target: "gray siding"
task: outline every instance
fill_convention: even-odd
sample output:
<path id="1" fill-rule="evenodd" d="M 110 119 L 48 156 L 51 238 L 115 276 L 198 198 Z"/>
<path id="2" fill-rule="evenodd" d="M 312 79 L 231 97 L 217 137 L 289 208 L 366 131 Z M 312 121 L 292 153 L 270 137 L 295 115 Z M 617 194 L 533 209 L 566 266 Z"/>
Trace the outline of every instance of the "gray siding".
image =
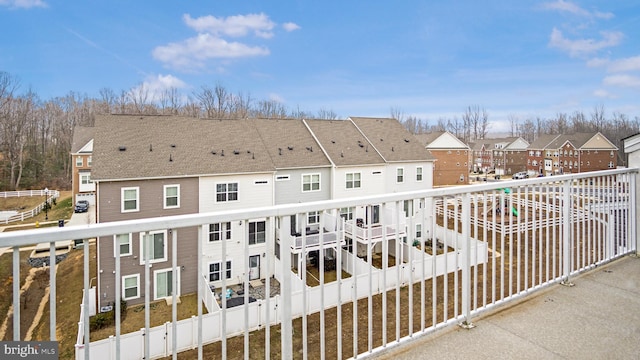
<path id="1" fill-rule="evenodd" d="M 198 178 L 187 178 L 185 179 L 171 179 L 99 183 L 98 199 L 100 212 L 98 216 L 99 222 L 107 222 L 194 213 L 198 213 Z M 197 288 L 197 239 L 198 231 L 195 227 L 176 230 L 178 241 L 177 261 L 178 267 L 185 266 L 180 271 L 180 294 L 186 294 L 195 292 Z M 113 237 L 101 237 L 98 241 L 99 266 L 98 270 L 99 282 L 98 294 L 100 306 L 110 305 L 115 299 L 115 265 Z M 121 257 L 121 276 L 140 273 L 139 299 L 128 300 L 128 304 L 136 304 L 144 301 L 144 285 L 145 281 L 144 266 L 140 264 L 140 250 L 139 233 L 133 233 L 131 245 L 132 255 Z M 121 213 L 121 191 L 122 187 L 139 187 L 139 199 L 140 203 L 138 212 Z M 180 207 L 175 209 L 163 209 L 164 193 L 164 185 L 180 184 Z M 165 245 L 167 249 L 167 261 L 155 262 L 150 270 L 151 277 L 155 270 L 170 268 L 173 260 L 172 245 L 172 235 L 168 230 Z M 152 278 L 150 299 L 153 299 L 154 288 Z"/>
<path id="2" fill-rule="evenodd" d="M 294 203 L 327 200 L 331 198 L 331 172 L 330 168 L 312 168 L 309 169 L 278 170 L 274 177 L 275 201 L 275 205 L 282 204 Z M 320 191 L 306 192 L 302 192 L 302 174 L 313 174 L 318 172 L 321 178 L 320 187 Z M 289 174 L 289 180 L 281 181 L 277 180 L 278 176 L 283 176 Z"/>

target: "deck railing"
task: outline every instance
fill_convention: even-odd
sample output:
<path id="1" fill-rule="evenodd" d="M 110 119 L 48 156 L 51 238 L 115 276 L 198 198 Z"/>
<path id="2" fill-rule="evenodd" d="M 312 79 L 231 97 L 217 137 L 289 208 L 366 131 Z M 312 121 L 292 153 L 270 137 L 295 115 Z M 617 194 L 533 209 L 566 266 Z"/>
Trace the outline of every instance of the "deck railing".
<path id="1" fill-rule="evenodd" d="M 54 247 L 57 240 L 84 239 L 84 293 L 88 294 L 91 286 L 89 249 L 94 239 L 116 234 L 143 233 L 170 228 L 170 245 L 174 254 L 178 251 L 177 236 L 181 229 L 219 223 L 266 219 L 266 249 L 260 287 L 264 286 L 265 297 L 251 303 L 249 291 L 243 291 L 241 306 L 227 307 L 226 290 L 236 285 L 246 289 L 255 286 L 246 270 L 238 282 L 222 277 L 222 285 L 212 291 L 203 270 L 202 238 L 191 239 L 198 242 L 197 260 L 197 304 L 190 319 L 177 320 L 177 292 L 171 296 L 172 315 L 162 327 L 152 328 L 148 317 L 152 300 L 148 281 L 143 286 L 145 322 L 140 331 L 128 334 L 121 333 L 120 302 L 115 302 L 115 326 L 112 337 L 90 342 L 89 317 L 90 299 L 76 299 L 84 305 L 76 351 L 76 359 L 152 359 L 187 351 L 200 358 L 347 358 L 371 355 L 452 324 L 471 325 L 478 314 L 556 283 L 570 284 L 575 274 L 636 251 L 636 169 L 617 169 L 608 171 L 481 184 L 349 199 L 147 219 L 51 229 L 42 229 L 0 234 L 0 245 L 13 247 L 13 279 L 20 279 L 20 247 L 49 242 L 52 253 L 50 262 L 55 263 Z M 355 239 L 350 243 L 323 242 L 321 235 L 309 250 L 303 240 L 298 250 L 290 231 L 277 226 L 284 218 L 316 212 L 340 222 L 339 208 L 381 204 L 396 211 L 395 220 L 404 217 L 405 230 L 382 219 L 381 226 L 395 228 L 395 234 L 381 233 L 382 240 L 365 238 L 366 256 L 357 256 Z M 50 340 L 56 340 L 56 267 L 50 270 Z M 20 340 L 20 305 L 14 308 L 13 340 Z M 325 269 L 324 256 L 335 256 L 336 270 Z M 13 304 L 20 304 L 19 280 L 13 283 Z M 239 246 L 242 254 L 249 258 L 248 232 Z M 320 258 L 314 267 L 310 265 L 310 253 L 317 250 Z M 121 265 L 116 253 L 115 279 L 121 279 Z M 222 264 L 226 262 L 229 244 L 222 243 Z M 116 299 L 122 294 L 121 281 L 115 281 Z M 170 266 L 174 274 L 179 268 L 174 255 Z M 208 304 L 207 314 L 203 315 L 203 300 Z M 407 215 L 407 200 L 413 204 Z M 179 286 L 174 276 L 173 289 Z M 150 266 L 146 263 L 147 280 Z"/>

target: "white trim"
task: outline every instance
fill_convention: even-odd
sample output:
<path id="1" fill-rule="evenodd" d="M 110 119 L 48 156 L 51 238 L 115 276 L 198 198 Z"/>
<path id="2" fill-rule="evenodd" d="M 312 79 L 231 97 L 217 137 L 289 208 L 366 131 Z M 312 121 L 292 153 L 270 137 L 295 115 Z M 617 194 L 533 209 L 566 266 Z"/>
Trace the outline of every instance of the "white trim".
<path id="1" fill-rule="evenodd" d="M 149 259 L 149 263 L 156 263 L 166 261 L 168 257 L 167 252 L 168 254 L 167 237 L 167 230 L 159 230 L 157 231 L 149 231 L 148 234 L 150 235 L 159 234 L 163 234 L 163 257 L 159 259 Z M 139 234 L 139 241 L 140 255 L 139 257 L 140 261 L 140 265 L 144 265 L 145 261 L 145 253 L 143 245 L 144 245 L 144 238 L 145 232 Z"/>
<path id="2" fill-rule="evenodd" d="M 125 187 L 121 188 L 121 212 L 123 213 L 132 212 L 136 212 L 140 211 L 140 206 L 139 201 L 140 195 L 140 191 L 139 187 Z M 135 199 L 136 205 L 134 209 L 125 210 L 125 200 L 124 196 L 125 192 L 129 190 L 135 190 L 136 192 L 136 197 Z M 133 201 L 130 199 L 126 201 Z"/>
<path id="3" fill-rule="evenodd" d="M 215 198 L 214 197 L 215 203 L 217 203 L 236 202 L 240 200 L 240 186 L 238 181 L 234 181 L 236 182 L 218 182 L 214 184 L 215 188 L 214 190 Z M 229 185 L 231 184 L 235 184 L 236 186 L 236 199 L 234 200 L 229 200 Z M 218 200 L 218 195 L 223 193 L 222 192 L 218 193 L 218 185 L 225 185 L 225 200 L 219 201 Z"/>
<path id="4" fill-rule="evenodd" d="M 120 252 L 120 257 L 128 256 L 132 255 L 133 251 L 132 246 L 132 234 L 130 233 L 126 233 L 122 234 L 114 234 L 113 236 L 114 242 L 114 258 L 116 254 L 116 246 L 120 246 L 122 245 L 119 241 L 118 236 L 121 235 L 128 235 L 128 240 L 129 252 L 127 253 Z"/>
<path id="5" fill-rule="evenodd" d="M 404 167 L 397 167 L 396 169 L 396 173 L 395 177 L 396 181 L 397 184 L 406 182 L 405 181 L 405 176 Z M 398 181 L 399 173 L 401 171 L 402 181 Z"/>
<path id="6" fill-rule="evenodd" d="M 359 189 L 362 188 L 362 173 L 360 172 L 348 172 L 346 173 L 345 174 L 345 188 L 347 191 L 355 189 Z M 352 175 L 352 179 L 348 181 L 348 175 Z M 356 175 L 358 175 L 358 179 L 356 181 Z M 351 183 L 351 187 L 348 186 L 349 183 Z M 355 186 L 357 181 L 358 185 L 359 186 Z"/>
<path id="7" fill-rule="evenodd" d="M 304 192 L 314 192 L 321 191 L 321 174 L 319 173 L 309 173 L 305 174 L 301 174 L 301 191 Z M 310 181 L 307 183 L 310 185 L 310 189 L 306 190 L 304 189 L 305 183 L 304 179 L 306 175 L 310 177 Z M 318 179 L 317 184 L 318 182 L 318 189 L 313 190 L 313 183 L 314 185 L 313 177 L 316 176 L 317 174 Z"/>
<path id="8" fill-rule="evenodd" d="M 169 209 L 180 208 L 180 199 L 181 195 L 180 190 L 180 184 L 170 184 L 168 185 L 164 185 L 163 188 L 163 208 L 165 209 Z M 177 188 L 177 192 L 176 196 L 177 200 L 177 205 L 175 205 L 167 206 L 167 200 L 168 198 L 167 193 L 167 189 L 170 188 L 175 188 L 173 187 Z"/>
<path id="9" fill-rule="evenodd" d="M 174 268 L 166 268 L 164 269 L 154 270 L 153 275 L 153 291 L 154 301 L 167 298 L 172 297 L 172 293 L 165 296 L 160 297 L 158 294 L 157 278 L 158 274 L 163 273 L 172 272 Z M 176 270 L 176 289 L 171 289 L 176 291 L 176 295 L 180 297 L 180 267 L 177 267 Z M 173 277 L 172 280 L 173 283 Z"/>
<path id="10" fill-rule="evenodd" d="M 417 166 L 416 169 L 416 181 L 418 182 L 422 182 L 424 179 L 424 175 L 423 166 Z M 420 176 L 420 179 L 418 179 L 418 176 Z"/>
<path id="11" fill-rule="evenodd" d="M 121 279 L 122 298 L 125 300 L 129 300 L 136 299 L 140 298 L 141 294 L 140 287 L 140 273 L 130 275 L 122 276 Z M 135 287 L 137 291 L 136 292 L 136 296 L 126 297 L 126 293 L 125 280 L 131 278 L 135 278 L 136 280 L 136 285 Z"/>
<path id="12" fill-rule="evenodd" d="M 212 261 L 207 263 L 207 279 L 209 283 L 216 283 L 221 282 L 223 278 L 227 271 L 226 264 L 228 261 L 229 265 L 229 270 L 231 270 L 231 272 L 230 276 L 225 279 L 233 279 L 233 260 L 231 259 L 224 259 L 225 265 L 226 266 L 222 266 L 223 262 L 222 260 Z M 215 264 L 219 264 L 219 268 L 220 278 L 217 280 L 211 280 L 212 270 L 211 272 L 211 265 Z"/>

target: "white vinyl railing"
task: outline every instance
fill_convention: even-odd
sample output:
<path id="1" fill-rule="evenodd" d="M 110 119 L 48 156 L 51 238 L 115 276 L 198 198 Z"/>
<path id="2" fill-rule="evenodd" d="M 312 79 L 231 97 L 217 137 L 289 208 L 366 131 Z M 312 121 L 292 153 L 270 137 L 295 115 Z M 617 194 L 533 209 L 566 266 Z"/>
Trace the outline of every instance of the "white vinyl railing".
<path id="1" fill-rule="evenodd" d="M 141 330 L 127 334 L 120 333 L 119 301 L 115 303 L 116 327 L 112 337 L 90 343 L 89 310 L 82 311 L 76 359 L 153 359 L 192 349 L 194 357 L 207 358 L 215 352 L 215 358 L 347 358 L 371 355 L 453 324 L 472 326 L 474 317 L 485 311 L 555 283 L 570 284 L 575 274 L 636 251 L 636 169 L 607 171 L 463 186 L 349 199 L 147 219 L 0 234 L 0 245 L 13 247 L 13 279 L 19 279 L 19 247 L 49 242 L 52 252 L 56 241 L 84 238 L 84 290 L 89 290 L 89 239 L 113 238 L 112 234 L 141 233 L 170 228 L 170 243 L 175 258 L 178 233 L 181 229 L 219 223 L 266 219 L 266 258 L 262 276 L 267 296 L 252 303 L 246 291 L 242 305 L 232 308 L 226 306 L 227 299 L 212 292 L 201 266 L 197 266 L 197 308 L 191 318 L 178 321 L 176 317 L 176 296 L 174 291 L 172 318 L 160 327 L 150 327 L 148 319 Z M 394 216 L 381 216 L 380 226 L 394 231 L 384 231 L 374 240 L 371 231 L 361 233 L 364 239 L 342 239 L 325 243 L 321 235 L 308 250 L 306 233 L 298 243 L 289 228 L 277 228 L 292 214 L 304 219 L 309 212 L 320 212 L 321 220 L 346 221 L 338 216 L 340 208 L 366 206 L 379 204 L 396 212 Z M 51 340 L 55 340 L 56 302 L 50 301 Z M 336 270 L 325 269 L 326 250 L 335 254 Z M 311 276 L 310 258 L 313 251 L 318 251 L 317 274 Z M 203 265 L 202 239 L 198 238 L 198 250 L 193 259 Z M 223 295 L 234 284 L 224 279 L 216 291 Z M 245 271 L 240 281 L 244 289 L 250 288 L 249 271 Z M 241 243 L 242 251 L 249 258 L 248 232 Z M 14 340 L 20 340 L 20 321 L 14 321 Z M 13 286 L 13 303 L 20 302 L 17 280 Z M 115 279 L 120 279 L 120 265 L 116 254 Z M 144 307 L 147 318 L 151 299 L 145 295 Z M 351 220 L 333 227 L 339 229 L 355 225 Z M 224 265 L 227 252 L 223 240 L 221 254 Z M 121 294 L 120 281 L 115 281 L 115 295 Z M 55 267 L 50 273 L 51 284 L 55 288 Z M 179 268 L 174 260 L 170 265 L 174 272 Z M 276 295 L 270 295 L 277 284 L 280 288 Z M 402 230 L 393 220 L 401 218 Z M 20 320 L 19 306 L 13 317 Z M 203 314 L 203 302 L 207 304 L 207 314 Z"/>
<path id="2" fill-rule="evenodd" d="M 23 212 L 17 212 L 10 216 L 0 218 L 0 223 L 8 224 L 14 222 L 24 221 L 35 216 L 44 210 L 47 203 L 51 204 L 55 199 L 59 198 L 59 191 L 55 190 L 25 190 L 21 191 L 0 192 L 0 198 L 24 197 L 41 196 L 47 196 L 46 200 L 34 208 Z"/>

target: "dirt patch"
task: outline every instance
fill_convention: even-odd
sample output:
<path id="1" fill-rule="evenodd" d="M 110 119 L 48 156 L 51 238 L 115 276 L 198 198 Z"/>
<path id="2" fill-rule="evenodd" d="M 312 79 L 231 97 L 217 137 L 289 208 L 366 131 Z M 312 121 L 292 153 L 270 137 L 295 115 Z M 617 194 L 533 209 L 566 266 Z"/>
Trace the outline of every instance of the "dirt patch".
<path id="1" fill-rule="evenodd" d="M 41 268 L 32 268 L 29 273 L 24 284 L 21 289 L 20 302 L 20 339 L 26 339 L 27 332 L 29 331 L 40 308 L 40 305 L 44 295 L 48 293 L 49 277 L 49 270 Z M 5 341 L 13 340 L 13 333 L 14 309 L 12 305 L 9 309 L 6 317 L 0 329 L 1 338 Z"/>

